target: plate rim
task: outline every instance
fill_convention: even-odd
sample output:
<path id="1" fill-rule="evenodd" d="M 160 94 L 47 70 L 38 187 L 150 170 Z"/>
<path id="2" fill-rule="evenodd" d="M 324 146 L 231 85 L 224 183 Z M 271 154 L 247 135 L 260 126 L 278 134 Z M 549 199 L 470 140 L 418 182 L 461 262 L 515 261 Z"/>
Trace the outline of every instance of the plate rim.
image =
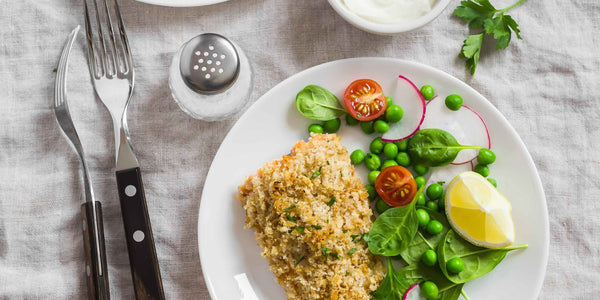
<path id="1" fill-rule="evenodd" d="M 217 299 L 211 277 L 207 276 L 205 266 L 202 264 L 203 252 L 200 241 L 202 240 L 201 228 L 202 228 L 201 220 L 203 209 L 202 200 L 205 196 L 206 188 L 206 182 L 213 173 L 215 160 L 224 144 L 229 141 L 232 132 L 239 127 L 241 123 L 247 119 L 260 103 L 267 101 L 274 92 L 279 86 L 291 81 L 305 73 L 326 68 L 330 65 L 348 62 L 348 63 L 375 60 L 394 62 L 423 69 L 446 76 L 453 83 L 461 86 L 481 96 L 484 100 L 485 105 L 491 106 L 493 113 L 507 125 L 511 134 L 515 136 L 518 144 L 525 149 L 526 154 L 528 158 L 528 167 L 532 168 L 535 178 L 537 192 L 541 195 L 543 200 L 542 219 L 545 225 L 544 233 L 542 237 L 543 241 L 543 261 L 542 274 L 541 278 L 537 278 L 536 283 L 535 290 L 538 297 L 545 281 L 549 255 L 549 244 L 550 240 L 549 223 L 549 219 L 547 201 L 540 176 L 531 154 L 518 133 L 505 116 L 484 96 L 468 84 L 454 76 L 444 71 L 425 64 L 413 61 L 396 58 L 384 57 L 356 57 L 330 61 L 309 67 L 290 76 L 276 84 L 261 96 L 251 105 L 247 109 L 231 128 L 222 141 L 214 156 L 206 176 L 202 190 L 198 214 L 197 229 L 197 235 L 198 253 L 201 265 L 202 272 L 205 283 L 212 299 Z"/>
<path id="2" fill-rule="evenodd" d="M 230 0 L 190 0 L 184 1 L 186 2 L 182 4 L 175 2 L 177 1 L 169 0 L 136 0 L 136 1 L 148 4 L 169 7 L 188 7 L 205 6 L 219 3 L 228 1 Z"/>

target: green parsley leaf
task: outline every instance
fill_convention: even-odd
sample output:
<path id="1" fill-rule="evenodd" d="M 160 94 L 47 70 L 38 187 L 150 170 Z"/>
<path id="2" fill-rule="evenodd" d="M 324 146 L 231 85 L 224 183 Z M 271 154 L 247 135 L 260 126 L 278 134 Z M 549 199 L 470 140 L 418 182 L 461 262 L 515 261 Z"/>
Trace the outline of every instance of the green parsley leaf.
<path id="1" fill-rule="evenodd" d="M 53 71 L 55 74 L 57 72 L 57 68 L 54 68 Z"/>
<path id="2" fill-rule="evenodd" d="M 336 201 L 336 198 L 335 197 L 331 197 L 331 198 L 327 205 L 331 207 Z"/>
<path id="3" fill-rule="evenodd" d="M 305 256 L 303 256 L 294 264 L 294 268 L 295 267 L 301 262 L 305 259 Z"/>
<path id="4" fill-rule="evenodd" d="M 471 75 L 474 75 L 476 69 L 480 54 L 480 52 L 483 40 L 483 33 L 479 34 L 471 35 L 464 41 L 461 51 L 461 56 L 467 58 L 466 66 L 470 71 Z"/>
<path id="5" fill-rule="evenodd" d="M 353 249 L 349 250 L 348 254 L 350 255 L 354 254 L 357 250 L 356 248 L 351 248 Z"/>
<path id="6" fill-rule="evenodd" d="M 296 231 L 301 233 L 302 232 L 304 231 L 305 227 L 296 227 L 295 229 Z"/>
<path id="7" fill-rule="evenodd" d="M 322 229 L 322 227 L 318 225 L 311 225 L 311 228 L 318 230 Z"/>
<path id="8" fill-rule="evenodd" d="M 503 49 L 507 48 L 511 40 L 513 31 L 518 39 L 522 39 L 520 34 L 520 30 L 515 20 L 511 16 L 504 14 L 509 10 L 522 3 L 527 0 L 520 0 L 513 4 L 503 9 L 497 9 L 491 4 L 489 0 L 463 0 L 459 6 L 454 10 L 453 14 L 468 23 L 469 27 L 476 29 L 479 28 L 483 29 L 483 33 L 469 35 L 464 42 L 459 55 L 467 59 L 466 66 L 470 71 L 472 75 L 474 75 L 480 55 L 482 45 L 485 33 L 493 37 L 496 41 L 496 49 Z"/>
<path id="9" fill-rule="evenodd" d="M 293 205 L 288 207 L 284 209 L 283 208 L 283 212 L 286 212 L 292 209 L 296 208 L 296 205 Z"/>
<path id="10" fill-rule="evenodd" d="M 321 251 L 324 256 L 325 256 L 325 259 L 326 261 L 329 255 L 329 253 L 327 253 L 331 250 L 328 248 L 324 247 L 320 249 L 322 250 Z"/>
<path id="11" fill-rule="evenodd" d="M 354 234 L 352 236 L 351 234 L 352 241 L 356 241 L 354 240 L 359 236 Z"/>
<path id="12" fill-rule="evenodd" d="M 296 218 L 293 217 L 289 215 L 288 216 L 287 214 L 286 219 L 291 222 L 296 223 Z"/>
<path id="13" fill-rule="evenodd" d="M 319 167 L 319 170 L 315 171 L 311 177 L 310 176 L 310 180 L 312 180 L 320 175 L 321 175 L 321 173 L 322 167 Z"/>
<path id="14" fill-rule="evenodd" d="M 349 231 L 347 230 L 343 230 L 343 233 L 347 233 Z"/>
<path id="15" fill-rule="evenodd" d="M 471 28 L 478 28 L 482 27 L 485 20 L 489 18 L 493 17 L 496 10 L 487 0 L 483 0 L 478 3 L 470 1 L 461 1 L 461 5 L 454 10 L 453 14 L 461 18 L 468 23 Z"/>
<path id="16" fill-rule="evenodd" d="M 330 255 L 335 258 L 338 259 L 341 257 L 336 253 L 332 252 Z"/>

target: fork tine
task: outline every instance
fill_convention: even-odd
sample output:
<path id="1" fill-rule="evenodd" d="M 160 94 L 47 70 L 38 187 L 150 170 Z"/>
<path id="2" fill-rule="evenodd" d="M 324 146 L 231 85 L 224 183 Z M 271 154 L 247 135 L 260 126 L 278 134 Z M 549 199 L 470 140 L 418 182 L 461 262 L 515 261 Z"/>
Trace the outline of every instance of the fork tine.
<path id="1" fill-rule="evenodd" d="M 115 38 L 114 33 L 113 24 L 108 3 L 107 4 L 107 0 L 104 0 L 104 9 L 107 26 L 110 39 L 110 53 L 113 55 L 109 55 L 111 60 L 107 59 L 107 64 L 111 63 L 110 64 L 110 71 L 106 71 L 112 76 L 116 75 L 118 66 L 119 65 L 118 60 L 117 46 L 115 42 Z"/>
<path id="2" fill-rule="evenodd" d="M 62 105 L 68 105 L 65 98 L 66 88 L 67 68 L 68 62 L 67 57 L 80 27 L 78 25 L 70 34 L 67 40 L 68 46 L 64 48 L 61 54 L 59 61 L 59 65 L 57 69 L 55 92 L 54 107 L 58 107 Z"/>
<path id="3" fill-rule="evenodd" d="M 126 74 L 133 71 L 132 62 L 132 58 L 129 44 L 124 26 L 123 20 L 121 14 L 119 5 L 117 0 L 114 0 L 118 26 L 120 35 L 123 54 L 123 64 L 124 62 L 122 73 Z"/>
<path id="4" fill-rule="evenodd" d="M 100 17 L 100 12 L 98 8 L 97 0 L 93 0 L 97 26 L 97 33 L 102 52 L 101 51 L 100 59 L 104 70 L 104 74 L 108 75 L 110 74 L 110 70 L 108 60 L 107 49 L 105 44 L 104 33 L 102 27 L 102 23 Z"/>
<path id="5" fill-rule="evenodd" d="M 90 20 L 89 11 L 87 0 L 83 0 L 84 6 L 84 14 L 86 33 L 86 38 L 88 46 L 88 65 L 90 72 L 93 77 L 97 79 L 103 75 L 102 68 L 101 70 L 102 64 L 96 60 L 97 53 L 95 43 L 93 37 L 93 32 L 92 25 Z"/>

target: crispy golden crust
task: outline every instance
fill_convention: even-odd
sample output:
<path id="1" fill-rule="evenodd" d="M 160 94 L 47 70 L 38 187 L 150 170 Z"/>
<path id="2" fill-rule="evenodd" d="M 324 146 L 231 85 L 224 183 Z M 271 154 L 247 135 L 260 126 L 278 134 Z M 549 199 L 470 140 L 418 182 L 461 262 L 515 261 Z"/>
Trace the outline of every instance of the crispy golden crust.
<path id="1" fill-rule="evenodd" d="M 290 155 L 267 163 L 240 186 L 238 196 L 246 212 L 246 228 L 254 228 L 258 243 L 263 249 L 262 256 L 268 259 L 272 271 L 290 299 L 368 299 L 383 278 L 384 270 L 380 260 L 371 254 L 361 236 L 369 231 L 372 224 L 368 195 L 361 180 L 357 177 L 346 150 L 340 143 L 340 138 L 332 134 L 313 134 L 308 143 L 301 141 L 295 144 Z"/>

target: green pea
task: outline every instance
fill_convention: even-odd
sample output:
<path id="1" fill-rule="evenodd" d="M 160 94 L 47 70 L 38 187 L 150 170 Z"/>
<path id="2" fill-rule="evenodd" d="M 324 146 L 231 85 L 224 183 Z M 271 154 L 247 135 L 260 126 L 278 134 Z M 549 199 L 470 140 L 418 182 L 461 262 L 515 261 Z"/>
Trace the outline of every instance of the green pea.
<path id="1" fill-rule="evenodd" d="M 446 262 L 446 267 L 447 271 L 452 273 L 457 274 L 463 271 L 464 269 L 464 265 L 463 260 L 459 257 L 455 257 Z"/>
<path id="2" fill-rule="evenodd" d="M 434 250 L 428 249 L 430 250 L 426 250 L 421 257 L 421 261 L 426 265 L 428 266 L 432 266 L 436 265 L 437 261 L 437 254 Z"/>
<path id="3" fill-rule="evenodd" d="M 376 137 L 378 138 L 373 139 L 371 143 L 370 144 L 369 148 L 372 153 L 379 154 L 383 151 L 384 148 L 386 143 L 382 141 L 381 137 Z"/>
<path id="4" fill-rule="evenodd" d="M 443 188 L 441 184 L 439 183 L 436 183 L 429 185 L 426 190 L 426 194 L 429 199 L 432 200 L 436 200 L 440 198 L 443 193 Z"/>
<path id="5" fill-rule="evenodd" d="M 309 133 L 322 133 L 324 132 L 324 128 L 320 125 L 318 124 L 311 124 L 308 128 Z"/>
<path id="6" fill-rule="evenodd" d="M 328 133 L 334 133 L 338 131 L 341 125 L 341 120 L 338 118 L 330 120 L 327 121 L 324 121 L 322 126 L 323 126 L 324 131 Z"/>
<path id="7" fill-rule="evenodd" d="M 429 167 L 421 165 L 417 165 L 417 164 L 413 166 L 414 171 L 419 175 L 421 176 L 425 175 L 429 171 Z"/>
<path id="8" fill-rule="evenodd" d="M 461 107 L 463 103 L 463 100 L 461 96 L 454 94 L 450 94 L 452 95 L 447 96 L 445 100 L 445 103 L 448 108 L 449 109 L 455 111 L 459 110 Z"/>
<path id="9" fill-rule="evenodd" d="M 425 195 L 423 193 L 419 193 L 416 197 L 416 205 L 419 206 L 425 206 L 426 202 Z"/>
<path id="10" fill-rule="evenodd" d="M 426 207 L 432 210 L 437 211 L 439 208 L 438 203 L 435 201 L 431 200 L 426 202 L 425 207 Z"/>
<path id="11" fill-rule="evenodd" d="M 443 230 L 443 226 L 440 222 L 436 220 L 432 220 L 427 224 L 426 229 L 430 234 L 438 234 L 442 232 Z"/>
<path id="12" fill-rule="evenodd" d="M 365 122 L 360 122 L 360 124 L 362 131 L 366 134 L 372 134 L 374 131 L 374 127 L 373 129 L 374 123 L 373 121 L 363 121 Z"/>
<path id="13" fill-rule="evenodd" d="M 438 201 L 438 203 L 439 211 L 443 211 L 442 212 L 445 210 L 445 194 L 446 193 L 442 194 L 442 196 Z"/>
<path id="14" fill-rule="evenodd" d="M 399 152 L 395 158 L 397 163 L 401 166 L 406 167 L 410 166 L 411 161 L 410 160 L 410 156 L 405 152 Z"/>
<path id="15" fill-rule="evenodd" d="M 489 175 L 490 171 L 488 166 L 486 165 L 479 164 L 474 168 L 474 172 L 478 173 L 484 177 L 490 176 Z"/>
<path id="16" fill-rule="evenodd" d="M 382 133 L 382 134 L 388 131 L 389 129 L 389 124 L 386 122 L 382 120 L 377 120 L 374 124 L 374 130 L 378 133 Z"/>
<path id="17" fill-rule="evenodd" d="M 432 86 L 430 85 L 423 85 L 420 91 L 422 95 L 425 100 L 429 100 L 433 99 L 434 95 L 434 90 Z"/>
<path id="18" fill-rule="evenodd" d="M 377 196 L 378 195 L 374 186 L 372 185 L 366 185 L 365 187 L 367 191 L 369 196 L 368 197 L 370 201 L 374 200 Z"/>
<path id="19" fill-rule="evenodd" d="M 352 164 L 356 165 L 360 164 L 364 161 L 365 157 L 365 153 L 362 150 L 358 149 L 352 152 L 350 156 L 350 161 L 351 159 Z"/>
<path id="20" fill-rule="evenodd" d="M 491 178 L 487 178 L 487 179 L 493 186 L 497 188 L 497 181 L 495 179 Z"/>
<path id="21" fill-rule="evenodd" d="M 381 165 L 381 161 L 379 157 L 380 156 L 370 153 L 365 157 L 365 165 L 370 171 L 374 171 L 379 169 Z"/>
<path id="22" fill-rule="evenodd" d="M 350 126 L 354 126 L 358 124 L 359 124 L 359 120 L 355 119 L 352 115 L 348 114 L 347 113 L 345 117 L 346 123 L 346 124 Z"/>
<path id="23" fill-rule="evenodd" d="M 391 106 L 393 103 L 393 99 L 390 97 L 386 97 L 387 107 Z"/>
<path id="24" fill-rule="evenodd" d="M 425 185 L 426 181 L 424 177 L 422 176 L 418 176 L 414 178 L 417 185 L 417 189 L 421 188 L 421 186 Z"/>
<path id="25" fill-rule="evenodd" d="M 481 148 L 477 157 L 477 160 L 479 164 L 483 164 L 486 165 L 491 164 L 496 160 L 496 156 L 495 153 L 488 149 L 484 148 Z"/>
<path id="26" fill-rule="evenodd" d="M 437 299 L 439 295 L 439 290 L 436 284 L 430 281 L 426 281 L 421 284 L 421 292 L 423 296 L 427 299 Z"/>
<path id="27" fill-rule="evenodd" d="M 376 179 L 380 173 L 380 171 L 376 170 L 372 171 L 368 174 L 368 180 L 370 184 L 375 184 Z"/>
<path id="28" fill-rule="evenodd" d="M 394 160 L 385 160 L 382 165 L 381 167 L 381 171 L 382 170 L 388 167 L 392 166 L 396 166 L 398 165 L 396 161 Z"/>
<path id="29" fill-rule="evenodd" d="M 398 150 L 401 151 L 406 151 L 407 149 L 408 139 L 404 139 L 399 141 L 393 142 L 398 146 Z"/>
<path id="30" fill-rule="evenodd" d="M 376 212 L 380 214 L 384 213 L 387 210 L 391 208 L 391 206 L 387 204 L 384 200 L 380 199 L 376 202 L 375 206 Z"/>
<path id="31" fill-rule="evenodd" d="M 418 222 L 419 226 L 424 227 L 428 224 L 430 220 L 430 216 L 427 211 L 426 211 L 423 209 L 417 209 L 416 212 Z"/>
<path id="32" fill-rule="evenodd" d="M 398 148 L 396 144 L 392 143 L 387 143 L 384 147 L 383 151 L 384 155 L 387 159 L 395 159 L 398 153 Z"/>
<path id="33" fill-rule="evenodd" d="M 389 105 L 386 110 L 385 115 L 386 120 L 391 123 L 395 123 L 401 120 L 403 116 L 403 111 L 401 107 L 397 105 Z"/>

